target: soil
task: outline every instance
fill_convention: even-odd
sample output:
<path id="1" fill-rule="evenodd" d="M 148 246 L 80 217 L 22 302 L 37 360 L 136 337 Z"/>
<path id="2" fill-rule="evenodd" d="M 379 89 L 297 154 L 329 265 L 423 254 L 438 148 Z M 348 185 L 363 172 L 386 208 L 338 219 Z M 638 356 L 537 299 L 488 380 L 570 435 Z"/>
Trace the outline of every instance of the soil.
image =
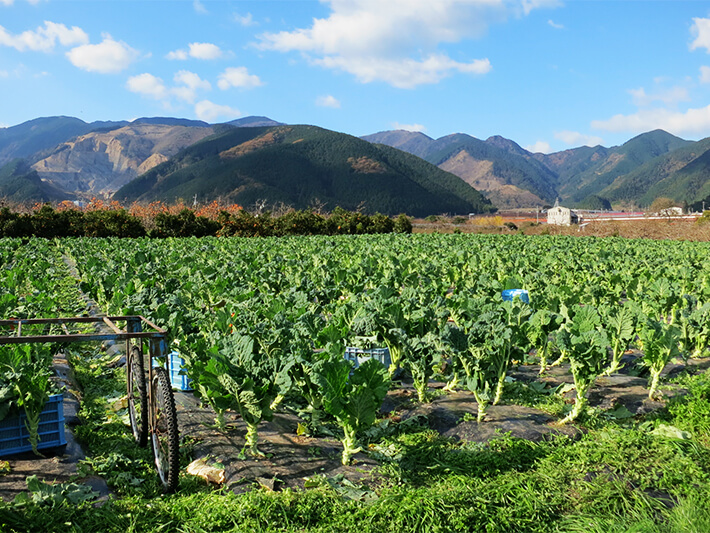
<path id="1" fill-rule="evenodd" d="M 367 485 L 376 483 L 376 461 L 363 452 L 356 454 L 352 465 L 341 465 L 341 444 L 336 438 L 320 438 L 296 435 L 299 420 L 295 414 L 277 413 L 271 421 L 262 423 L 259 428 L 259 449 L 265 456 L 260 459 L 239 457 L 245 442 L 245 425 L 235 413 L 228 413 L 226 431 L 217 430 L 214 425 L 214 411 L 202 406 L 192 393 L 175 391 L 181 439 L 191 444 L 194 459 L 203 458 L 209 463 L 222 463 L 225 471 L 225 484 L 237 493 L 261 486 L 273 490 L 303 488 L 307 478 L 318 474 L 331 478 L 340 474 L 352 483 Z M 383 404 L 382 413 L 395 420 L 403 420 L 416 416 L 423 417 L 431 428 L 456 441 L 485 442 L 507 432 L 516 437 L 537 441 L 560 435 L 576 438 L 582 434 L 582 429 L 572 426 L 560 426 L 554 417 L 533 408 L 511 405 L 490 406 L 484 423 L 475 423 L 477 407 L 472 393 L 461 391 L 445 393 L 440 390 L 444 384 L 432 382 L 431 387 L 434 398 L 429 404 L 418 404 L 412 385 L 406 383 L 389 393 Z M 109 492 L 101 479 L 92 477 L 76 479 L 76 467 L 83 454 L 71 436 L 72 425 L 79 422 L 76 416 L 77 400 L 72 397 L 65 404 L 68 444 L 66 450 L 39 459 L 31 453 L 9 458 L 11 472 L 1 477 L 0 497 L 9 501 L 19 492 L 26 490 L 25 476 L 35 474 L 48 481 L 76 481 L 91 484 L 105 496 Z M 620 373 L 598 379 L 589 396 L 590 405 L 605 410 L 613 409 L 623 406 L 633 415 L 642 415 L 664 407 L 666 398 L 685 392 L 677 387 L 664 387 L 662 401 L 648 400 L 647 378 Z M 566 366 L 552 368 L 542 377 L 538 376 L 539 366 L 518 366 L 509 376 L 516 381 L 544 381 L 552 387 L 572 381 Z M 710 359 L 697 359 L 688 362 L 702 370 L 710 367 Z M 665 369 L 665 375 L 676 373 L 685 366 L 670 364 Z M 566 393 L 567 401 L 573 402 L 574 391 Z"/>

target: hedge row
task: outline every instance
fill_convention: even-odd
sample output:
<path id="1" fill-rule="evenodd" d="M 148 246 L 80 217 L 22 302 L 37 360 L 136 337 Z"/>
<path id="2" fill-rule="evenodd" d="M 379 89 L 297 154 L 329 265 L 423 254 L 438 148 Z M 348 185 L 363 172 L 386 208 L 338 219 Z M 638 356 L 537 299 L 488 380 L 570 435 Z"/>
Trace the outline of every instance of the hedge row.
<path id="1" fill-rule="evenodd" d="M 175 214 L 162 212 L 149 219 L 138 218 L 124 209 L 104 209 L 85 211 L 74 209 L 55 210 L 49 203 L 31 213 L 16 213 L 6 207 L 0 208 L 0 237 L 28 237 L 33 236 L 46 238 L 65 237 L 118 237 L 129 238 L 147 236 L 157 238 L 168 237 L 322 235 L 389 233 L 412 233 L 411 220 L 404 214 L 394 219 L 382 214 L 368 215 L 336 208 L 330 215 L 326 216 L 309 211 L 291 211 L 281 216 L 273 217 L 269 213 L 254 215 L 242 209 L 234 213 L 222 210 L 215 219 L 197 215 L 193 210 L 186 208 Z"/>

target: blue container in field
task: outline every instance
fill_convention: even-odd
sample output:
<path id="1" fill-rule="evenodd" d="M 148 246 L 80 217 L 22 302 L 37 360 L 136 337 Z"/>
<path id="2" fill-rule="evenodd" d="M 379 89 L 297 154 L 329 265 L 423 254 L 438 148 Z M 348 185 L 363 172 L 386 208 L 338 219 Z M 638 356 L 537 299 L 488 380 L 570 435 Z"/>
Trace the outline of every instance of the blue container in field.
<path id="1" fill-rule="evenodd" d="M 66 445 L 63 405 L 63 394 L 51 395 L 39 416 L 39 423 L 38 432 L 39 438 L 38 449 L 47 449 Z M 25 452 L 33 449 L 29 441 L 29 432 L 26 426 L 26 416 L 23 408 L 18 414 L 4 418 L 0 423 L 0 457 Z"/>
<path id="2" fill-rule="evenodd" d="M 355 368 L 366 361 L 373 358 L 380 362 L 385 368 L 389 368 L 391 361 L 390 353 L 388 348 L 375 348 L 365 349 L 353 347 L 346 347 L 344 358 L 352 362 Z"/>
<path id="3" fill-rule="evenodd" d="M 185 375 L 184 364 L 184 360 L 179 356 L 178 352 L 172 352 L 167 355 L 167 359 L 169 371 L 169 375 L 172 387 L 180 391 L 184 391 L 188 392 L 193 390 L 191 385 L 192 380 Z M 153 360 L 153 367 L 162 366 L 155 360 Z"/>
<path id="4" fill-rule="evenodd" d="M 527 290 L 519 289 L 510 289 L 502 291 L 502 297 L 504 301 L 511 301 L 518 297 L 525 303 L 529 303 L 529 294 Z"/>

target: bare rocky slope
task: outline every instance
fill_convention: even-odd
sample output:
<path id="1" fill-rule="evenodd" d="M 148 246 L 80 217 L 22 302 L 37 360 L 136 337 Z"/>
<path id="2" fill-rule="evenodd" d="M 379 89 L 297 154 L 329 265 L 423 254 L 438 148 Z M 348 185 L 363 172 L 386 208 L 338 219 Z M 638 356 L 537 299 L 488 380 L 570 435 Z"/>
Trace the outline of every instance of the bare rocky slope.
<path id="1" fill-rule="evenodd" d="M 46 156 L 32 165 L 32 169 L 36 171 L 42 179 L 64 190 L 81 195 L 109 196 L 131 180 L 167 160 L 185 147 L 189 146 L 213 133 L 212 127 L 192 127 L 142 123 L 129 125 L 121 128 L 105 132 L 92 132 L 60 144 Z"/>

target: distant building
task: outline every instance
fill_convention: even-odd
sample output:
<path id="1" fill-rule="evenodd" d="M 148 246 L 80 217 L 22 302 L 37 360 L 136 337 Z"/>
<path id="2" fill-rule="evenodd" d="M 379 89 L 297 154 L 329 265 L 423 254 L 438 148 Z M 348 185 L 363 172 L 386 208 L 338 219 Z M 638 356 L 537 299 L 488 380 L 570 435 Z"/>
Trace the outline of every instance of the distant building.
<path id="1" fill-rule="evenodd" d="M 559 199 L 557 199 L 554 206 L 547 211 L 547 223 L 553 225 L 564 225 L 579 224 L 579 218 L 577 214 L 570 209 L 559 205 Z"/>
<path id="2" fill-rule="evenodd" d="M 663 209 L 659 212 L 655 214 L 658 216 L 678 216 L 683 215 L 683 208 L 681 207 L 670 207 L 668 208 Z"/>

